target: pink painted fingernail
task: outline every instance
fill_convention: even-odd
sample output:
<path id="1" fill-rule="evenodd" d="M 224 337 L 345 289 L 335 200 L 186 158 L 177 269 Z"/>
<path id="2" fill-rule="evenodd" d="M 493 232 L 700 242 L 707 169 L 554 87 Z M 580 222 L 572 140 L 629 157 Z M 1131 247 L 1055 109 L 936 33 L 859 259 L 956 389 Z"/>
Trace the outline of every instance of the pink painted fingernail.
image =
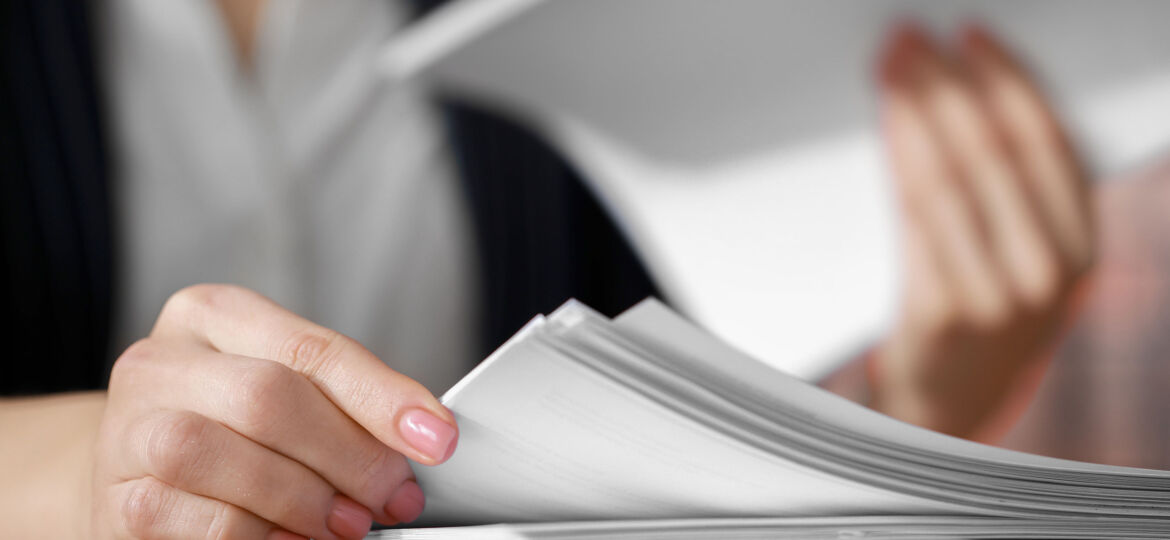
<path id="1" fill-rule="evenodd" d="M 394 517 L 401 523 L 406 523 L 416 520 L 421 514 L 425 505 L 425 497 L 419 485 L 413 480 L 407 480 L 393 493 L 384 509 L 387 514 Z"/>
<path id="2" fill-rule="evenodd" d="M 373 521 L 371 513 L 367 509 L 351 499 L 335 495 L 333 507 L 326 521 L 329 530 L 340 537 L 348 539 L 363 539 L 371 528 Z"/>
<path id="3" fill-rule="evenodd" d="M 453 450 L 457 433 L 454 427 L 422 409 L 414 409 L 405 413 L 400 420 L 399 427 L 402 436 L 408 444 L 427 457 L 437 462 L 445 461 L 449 457 Z"/>
<path id="4" fill-rule="evenodd" d="M 309 540 L 307 537 L 283 530 L 274 530 L 267 536 L 267 540 Z"/>

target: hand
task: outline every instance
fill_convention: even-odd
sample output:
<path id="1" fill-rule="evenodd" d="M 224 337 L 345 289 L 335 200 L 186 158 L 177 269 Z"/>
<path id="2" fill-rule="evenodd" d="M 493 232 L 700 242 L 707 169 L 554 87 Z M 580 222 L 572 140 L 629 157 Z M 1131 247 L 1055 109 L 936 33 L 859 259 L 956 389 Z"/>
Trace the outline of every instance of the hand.
<path id="1" fill-rule="evenodd" d="M 872 358 L 873 406 L 895 417 L 942 432 L 970 437 L 982 431 L 1010 397 L 1023 375 L 1043 362 L 1069 311 L 1073 294 L 1094 258 L 1094 233 L 1085 172 L 1054 114 L 1020 65 L 984 30 L 971 26 L 964 33 L 957 55 L 948 55 L 919 29 L 909 26 L 896 33 L 880 63 L 884 132 L 902 206 L 905 279 L 899 323 Z"/>
<path id="2" fill-rule="evenodd" d="M 338 539 L 363 538 L 374 520 L 388 524 L 416 519 L 425 501 L 405 458 L 430 466 L 446 460 L 454 450 L 458 432 L 452 414 L 421 385 L 392 370 L 353 340 L 300 318 L 254 292 L 231 286 L 201 285 L 179 291 L 166 303 L 150 336 L 125 350 L 114 366 L 96 448 L 90 538 L 213 538 L 217 539 L 294 538 Z"/>

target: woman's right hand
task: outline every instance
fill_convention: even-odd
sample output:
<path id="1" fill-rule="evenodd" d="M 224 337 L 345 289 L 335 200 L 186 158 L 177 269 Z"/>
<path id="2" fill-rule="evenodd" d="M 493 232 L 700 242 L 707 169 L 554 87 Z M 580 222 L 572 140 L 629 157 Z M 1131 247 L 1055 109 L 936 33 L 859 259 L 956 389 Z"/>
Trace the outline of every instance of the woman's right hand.
<path id="1" fill-rule="evenodd" d="M 150 336 L 127 348 L 114 366 L 96 449 L 89 527 L 93 538 L 213 538 L 217 539 L 292 538 L 341 539 L 365 537 L 373 520 L 387 524 L 414 520 L 421 513 L 424 499 L 406 458 L 428 466 L 441 463 L 453 453 L 458 434 L 453 415 L 418 383 L 394 371 L 353 340 L 303 319 L 250 290 L 224 285 L 199 285 L 179 291 L 166 303 Z"/>
<path id="2" fill-rule="evenodd" d="M 894 35 L 881 63 L 885 138 L 902 205 L 905 284 L 899 321 L 871 358 L 872 406 L 891 416 L 942 432 L 992 442 L 1005 431 L 1030 398 L 1065 323 L 1075 314 L 1078 296 L 1095 259 L 1096 241 L 1088 173 L 1049 101 L 1017 58 L 986 30 L 969 26 L 955 54 L 914 25 L 907 25 Z"/>

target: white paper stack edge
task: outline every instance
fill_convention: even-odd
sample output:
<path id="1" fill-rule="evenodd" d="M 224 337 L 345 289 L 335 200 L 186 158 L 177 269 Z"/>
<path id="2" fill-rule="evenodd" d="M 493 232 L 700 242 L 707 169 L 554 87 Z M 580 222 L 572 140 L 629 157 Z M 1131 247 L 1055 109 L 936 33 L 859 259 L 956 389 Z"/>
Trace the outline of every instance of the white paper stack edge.
<path id="1" fill-rule="evenodd" d="M 467 529 L 468 534 L 498 534 L 504 537 L 646 537 L 650 532 L 668 537 L 719 537 L 1142 538 L 1170 538 L 1170 472 L 1106 466 L 1053 459 L 980 445 L 899 422 L 806 383 L 731 348 L 655 301 L 647 300 L 611 321 L 572 300 L 552 314 L 532 321 L 442 398 L 460 422 L 460 445 L 450 461 L 438 467 L 415 469 L 428 501 L 421 523 L 434 525 L 541 524 Z M 440 532 L 421 530 L 390 532 L 388 538 L 423 538 Z"/>

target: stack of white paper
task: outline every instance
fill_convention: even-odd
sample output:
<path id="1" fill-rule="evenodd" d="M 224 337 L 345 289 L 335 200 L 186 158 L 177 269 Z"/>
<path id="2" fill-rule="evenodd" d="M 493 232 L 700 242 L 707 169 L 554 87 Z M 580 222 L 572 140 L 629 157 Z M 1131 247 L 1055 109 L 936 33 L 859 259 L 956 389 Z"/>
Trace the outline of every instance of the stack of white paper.
<path id="1" fill-rule="evenodd" d="M 730 539 L 831 540 L 870 538 L 893 540 L 1010 538 L 1018 540 L 1031 539 L 1112 539 L 1165 538 L 1164 534 L 1139 525 L 1121 524 L 1109 521 L 1091 522 L 1060 520 L 1031 520 L 1025 525 L 1019 520 L 996 518 L 949 516 L 932 517 L 877 516 L 873 517 L 807 518 L 762 518 L 620 521 L 493 525 L 467 527 L 396 530 L 373 534 L 369 538 L 413 540 L 436 539 L 477 539 L 494 540 L 539 539 L 576 540 L 593 538 L 614 539 Z"/>
<path id="2" fill-rule="evenodd" d="M 606 522 L 475 529 L 467 534 L 642 537 L 649 531 L 685 537 L 726 529 L 715 536 L 831 537 L 849 529 L 879 536 L 1059 538 L 1081 537 L 1153 538 L 1170 536 L 1170 472 L 1113 467 L 1052 459 L 984 446 L 901 423 L 801 381 L 723 344 L 656 301 L 646 301 L 611 321 L 572 301 L 546 318 L 535 319 L 442 398 L 458 419 L 461 435 L 458 451 L 446 465 L 415 470 L 428 499 L 422 524 L 452 524 L 611 520 Z M 436 531 L 393 532 L 423 537 Z"/>

